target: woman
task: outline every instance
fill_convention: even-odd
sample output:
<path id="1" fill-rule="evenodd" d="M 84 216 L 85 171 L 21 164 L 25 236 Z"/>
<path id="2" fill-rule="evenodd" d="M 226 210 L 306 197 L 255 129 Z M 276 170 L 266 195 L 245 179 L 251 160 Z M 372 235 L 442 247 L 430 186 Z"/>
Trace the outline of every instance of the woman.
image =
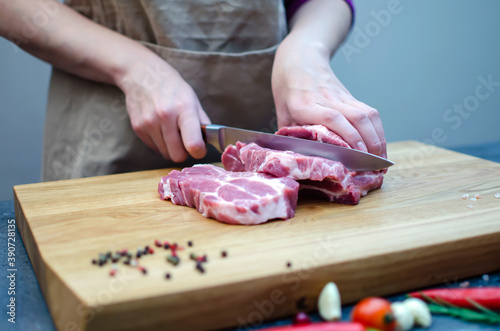
<path id="1" fill-rule="evenodd" d="M 53 65 L 46 119 L 44 143 L 43 181 L 167 167 L 190 158 L 202 159 L 207 153 L 200 129 L 200 123 L 213 123 L 257 130 L 271 130 L 277 126 L 322 124 L 341 135 L 352 147 L 386 157 L 386 148 L 383 128 L 378 112 L 354 98 L 336 77 L 330 66 L 330 58 L 346 36 L 352 20 L 351 4 L 346 0 L 286 0 L 287 8 L 282 0 L 159 0 L 126 1 L 112 0 L 71 0 L 62 5 L 55 0 L 30 0 L 20 1 L 0 0 L 0 35 L 11 40 L 30 53 Z"/>

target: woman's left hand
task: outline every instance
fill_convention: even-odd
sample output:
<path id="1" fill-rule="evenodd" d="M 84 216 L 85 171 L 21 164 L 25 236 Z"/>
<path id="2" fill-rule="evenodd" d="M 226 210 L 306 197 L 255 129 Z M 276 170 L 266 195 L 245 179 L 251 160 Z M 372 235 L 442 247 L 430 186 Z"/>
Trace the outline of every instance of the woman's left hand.
<path id="1" fill-rule="evenodd" d="M 337 78 L 330 66 L 330 54 L 321 44 L 296 36 L 292 33 L 287 36 L 278 49 L 275 58 L 272 75 L 272 86 L 279 127 L 295 125 L 307 125 L 322 124 L 338 134 L 353 148 L 386 157 L 386 141 L 381 119 L 377 110 L 355 99 Z"/>

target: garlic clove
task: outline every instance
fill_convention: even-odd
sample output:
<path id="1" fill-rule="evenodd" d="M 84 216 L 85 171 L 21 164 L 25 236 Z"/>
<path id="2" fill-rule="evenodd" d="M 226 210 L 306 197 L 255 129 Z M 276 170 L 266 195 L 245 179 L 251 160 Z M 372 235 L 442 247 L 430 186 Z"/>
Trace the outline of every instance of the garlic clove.
<path id="1" fill-rule="evenodd" d="M 335 283 L 329 281 L 325 286 L 321 292 L 318 301 L 318 308 L 320 316 L 325 320 L 328 321 L 340 320 L 341 316 L 341 305 L 340 294 L 337 287 Z"/>
<path id="2" fill-rule="evenodd" d="M 397 330 L 400 331 L 409 331 L 414 325 L 414 317 L 412 313 L 409 308 L 405 306 L 402 302 L 395 302 L 391 304 L 391 308 L 395 317 L 397 324 Z"/>
<path id="3" fill-rule="evenodd" d="M 414 317 L 415 323 L 417 325 L 426 328 L 430 327 L 432 321 L 432 317 L 429 309 L 426 303 L 420 299 L 416 298 L 409 298 L 405 300 L 404 299 L 403 303 L 412 313 Z"/>

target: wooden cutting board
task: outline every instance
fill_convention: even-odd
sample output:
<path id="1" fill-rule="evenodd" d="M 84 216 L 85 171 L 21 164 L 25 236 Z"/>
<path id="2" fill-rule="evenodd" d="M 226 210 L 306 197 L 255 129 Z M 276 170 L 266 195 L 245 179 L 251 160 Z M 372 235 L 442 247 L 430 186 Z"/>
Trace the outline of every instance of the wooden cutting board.
<path id="1" fill-rule="evenodd" d="M 18 186 L 14 187 L 17 223 L 54 321 L 59 330 L 185 330 L 237 327 L 242 330 L 259 325 L 265 320 L 292 315 L 299 310 L 314 310 L 319 292 L 328 281 L 335 281 L 346 304 L 367 296 L 393 294 L 436 284 L 445 285 L 466 277 L 500 269 L 500 200 L 493 197 L 500 189 L 500 164 L 415 142 L 389 143 L 389 156 L 397 164 L 389 169 L 382 188 L 370 193 L 356 206 L 347 206 L 310 199 L 300 199 L 295 217 L 289 221 L 275 221 L 256 226 L 234 226 L 207 219 L 191 208 L 179 206 L 159 199 L 157 187 L 160 177 L 169 173 L 168 169 Z M 154 239 L 167 240 L 185 247 L 179 254 L 182 262 L 176 267 L 166 262 L 167 250 L 154 247 L 156 253 L 140 258 L 140 264 L 148 269 L 146 276 L 134 268 L 120 265 L 115 277 L 110 276 L 110 264 L 100 267 L 90 264 L 98 253 L 126 248 L 136 250 L 138 246 L 153 245 Z M 207 254 L 209 261 L 203 274 L 195 270 L 195 263 L 188 258 L 190 253 Z M 461 199 L 465 193 L 482 195 L 477 201 Z M 227 258 L 220 257 L 223 250 L 227 251 Z M 167 271 L 172 276 L 168 281 L 165 277 Z M 193 242 L 193 247 L 186 247 L 189 240 Z"/>

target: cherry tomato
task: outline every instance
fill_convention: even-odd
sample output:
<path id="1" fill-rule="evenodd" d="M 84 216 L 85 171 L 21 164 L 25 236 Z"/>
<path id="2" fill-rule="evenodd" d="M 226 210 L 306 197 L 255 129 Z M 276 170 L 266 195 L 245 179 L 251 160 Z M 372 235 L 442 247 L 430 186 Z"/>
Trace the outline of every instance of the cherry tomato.
<path id="1" fill-rule="evenodd" d="M 391 308 L 390 302 L 382 298 L 370 297 L 362 300 L 353 308 L 351 316 L 353 322 L 357 322 L 367 327 L 371 327 L 383 331 L 393 331 L 396 327 L 396 321 Z"/>

